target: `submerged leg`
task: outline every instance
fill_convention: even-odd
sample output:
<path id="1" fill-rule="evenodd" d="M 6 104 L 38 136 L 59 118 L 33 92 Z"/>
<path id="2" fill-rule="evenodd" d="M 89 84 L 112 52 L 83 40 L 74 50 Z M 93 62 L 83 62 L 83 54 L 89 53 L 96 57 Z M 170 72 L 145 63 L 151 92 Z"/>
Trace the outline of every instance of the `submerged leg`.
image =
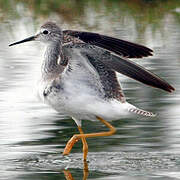
<path id="1" fill-rule="evenodd" d="M 64 170 L 63 173 L 64 171 L 64 175 L 66 179 L 67 180 L 74 180 L 74 178 L 72 176 L 71 172 L 68 170 Z"/>
<path id="2" fill-rule="evenodd" d="M 109 136 L 115 133 L 116 131 L 116 129 L 109 123 L 100 117 L 97 116 L 95 117 L 99 120 L 109 128 L 109 131 L 105 132 L 93 133 L 87 134 L 83 134 L 83 131 L 82 134 L 78 134 L 73 135 L 73 136 L 68 142 L 66 145 L 65 149 L 64 150 L 63 155 L 68 155 L 70 152 L 74 144 L 80 139 L 83 139 L 81 140 L 86 142 L 85 138 L 98 137 L 105 136 Z M 85 158 L 86 158 L 87 154 L 85 155 L 84 153 L 84 158 Z M 81 131 L 79 132 L 81 133 Z M 86 159 L 83 159 L 85 160 L 86 160 Z"/>
<path id="3" fill-rule="evenodd" d="M 84 161 L 83 175 L 83 180 L 87 180 L 89 174 L 88 165 L 86 161 Z"/>
<path id="4" fill-rule="evenodd" d="M 83 180 L 87 180 L 89 174 L 88 165 L 86 161 L 84 161 L 83 175 Z M 63 173 L 64 171 L 64 175 L 66 179 L 67 180 L 74 180 L 74 179 L 70 171 L 68 170 L 64 170 Z"/>

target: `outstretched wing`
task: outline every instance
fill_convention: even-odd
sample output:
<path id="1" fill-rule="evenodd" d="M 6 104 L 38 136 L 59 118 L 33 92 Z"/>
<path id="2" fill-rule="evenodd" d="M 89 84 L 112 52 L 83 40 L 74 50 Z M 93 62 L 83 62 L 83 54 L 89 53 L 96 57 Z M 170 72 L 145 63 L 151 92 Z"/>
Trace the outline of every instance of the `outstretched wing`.
<path id="1" fill-rule="evenodd" d="M 113 55 L 111 55 L 111 59 L 102 59 L 103 63 L 110 68 L 113 69 L 118 72 L 127 76 L 143 83 L 150 86 L 157 88 L 162 89 L 166 91 L 171 92 L 175 90 L 171 85 L 164 80 L 153 73 L 151 71 L 147 70 L 141 66 L 127 59 L 123 59 L 117 56 Z"/>
<path id="2" fill-rule="evenodd" d="M 98 48 L 95 46 L 90 45 L 86 44 L 76 44 L 72 45 L 74 48 L 81 49 L 81 54 L 84 54 L 89 60 L 90 58 L 100 62 L 105 66 L 111 70 L 113 70 L 125 75 L 138 81 L 147 85 L 164 90 L 170 92 L 174 91 L 175 89 L 168 83 L 167 82 L 148 70 L 147 70 L 141 66 L 131 61 L 114 55 L 107 51 L 100 48 Z"/>
<path id="3" fill-rule="evenodd" d="M 103 35 L 96 33 L 79 31 L 65 30 L 64 32 L 63 30 L 64 39 L 64 43 L 71 41 L 72 41 L 73 38 L 77 38 L 83 42 L 90 44 L 95 45 L 102 48 L 106 49 L 119 55 L 124 57 L 133 58 L 139 58 L 143 57 L 152 56 L 152 50 L 144 46 L 119 39 Z"/>

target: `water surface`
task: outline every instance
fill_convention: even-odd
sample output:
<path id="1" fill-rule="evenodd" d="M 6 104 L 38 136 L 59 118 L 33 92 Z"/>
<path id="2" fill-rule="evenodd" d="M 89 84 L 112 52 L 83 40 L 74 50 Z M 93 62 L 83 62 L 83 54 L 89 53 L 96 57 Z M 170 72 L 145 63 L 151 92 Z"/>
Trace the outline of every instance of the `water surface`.
<path id="1" fill-rule="evenodd" d="M 89 149 L 89 173 L 88 180 L 93 179 L 111 179 L 116 180 L 123 179 L 180 179 L 180 123 L 179 119 L 180 115 L 180 75 L 180 5 L 179 1 L 172 0 L 166 1 L 145 1 L 140 0 L 131 2 L 127 1 L 62 1 L 42 1 L 28 0 L 30 1 L 17 0 L 13 1 L 1 0 L 0 5 L 0 115 L 0 179 L 29 179 L 65 179 L 65 174 L 71 173 L 74 179 L 83 179 L 82 144 L 78 142 L 73 148 L 72 152 L 69 157 L 63 157 L 62 152 L 66 143 L 71 136 L 78 131 L 74 122 L 70 119 L 56 112 L 47 106 L 39 102 L 36 97 L 36 85 L 40 72 L 40 68 L 43 55 L 43 45 L 36 42 L 28 43 L 12 47 L 7 47 L 9 43 L 25 38 L 34 34 L 43 23 L 48 20 L 53 20 L 60 24 L 63 29 L 74 29 L 98 32 L 145 45 L 154 50 L 154 56 L 135 61 L 165 79 L 177 89 L 171 94 L 145 86 L 121 75 L 118 75 L 128 101 L 137 106 L 158 114 L 156 118 L 148 118 L 136 116 L 132 118 L 123 118 L 111 123 L 117 128 L 117 132 L 114 136 L 95 139 L 88 139 Z M 98 122 L 85 121 L 82 128 L 87 132 L 103 131 L 107 129 Z"/>

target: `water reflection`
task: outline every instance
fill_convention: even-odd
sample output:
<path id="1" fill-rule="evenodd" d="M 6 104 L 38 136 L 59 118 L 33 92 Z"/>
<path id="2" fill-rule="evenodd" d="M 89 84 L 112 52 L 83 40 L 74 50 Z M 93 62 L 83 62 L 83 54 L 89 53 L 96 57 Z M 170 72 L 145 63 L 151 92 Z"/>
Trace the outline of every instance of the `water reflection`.
<path id="1" fill-rule="evenodd" d="M 84 165 L 83 168 L 83 176 L 82 180 L 87 180 L 89 174 L 88 165 L 88 164 L 85 160 L 83 164 Z M 71 170 L 64 170 L 63 173 L 64 171 L 64 175 L 66 179 L 67 180 L 74 180 L 74 179 L 70 171 Z"/>
<path id="2" fill-rule="evenodd" d="M 0 0 L 0 101 L 1 105 L 0 110 L 0 173 L 7 179 L 64 179 L 63 171 L 66 167 L 68 161 L 68 170 L 64 171 L 66 176 L 72 174 L 73 179 L 83 179 L 83 167 L 81 150 L 82 145 L 78 142 L 72 150 L 72 154 L 66 160 L 60 154 L 69 138 L 78 131 L 72 120 L 57 113 L 48 107 L 42 104 L 37 101 L 34 88 L 39 75 L 41 60 L 43 56 L 43 46 L 35 43 L 28 43 L 9 49 L 8 44 L 16 40 L 22 39 L 34 34 L 41 24 L 48 19 L 56 21 L 61 24 L 63 29 L 73 29 L 93 31 L 117 37 L 146 45 L 154 50 L 154 56 L 143 60 L 136 60 L 136 62 L 146 67 L 165 79 L 176 88 L 176 92 L 172 94 L 168 94 L 142 85 L 121 75 L 119 77 L 126 95 L 129 102 L 143 108 L 154 112 L 159 115 L 155 118 L 149 119 L 134 116 L 133 119 L 125 118 L 118 121 L 113 121 L 111 124 L 118 128 L 115 136 L 96 139 L 88 139 L 88 143 L 90 147 L 89 160 L 89 177 L 86 179 L 111 178 L 118 179 L 123 178 L 138 177 L 138 176 L 158 179 L 166 177 L 170 178 L 178 177 L 179 165 L 180 159 L 178 155 L 174 157 L 173 153 L 178 154 L 180 145 L 179 139 L 180 135 L 179 113 L 180 61 L 180 12 L 179 14 L 180 4 L 179 0 L 155 1 L 139 0 L 135 1 L 118 1 L 114 0 L 96 1 L 73 1 L 69 0 L 65 1 L 42 1 L 30 0 L 26 1 L 20 0 Z M 85 121 L 83 125 L 85 132 L 88 133 L 107 130 L 98 122 Z M 136 152 L 143 152 L 146 154 L 136 154 Z M 137 160 L 132 158 L 137 156 Z M 163 152 L 159 155 L 157 152 Z"/>

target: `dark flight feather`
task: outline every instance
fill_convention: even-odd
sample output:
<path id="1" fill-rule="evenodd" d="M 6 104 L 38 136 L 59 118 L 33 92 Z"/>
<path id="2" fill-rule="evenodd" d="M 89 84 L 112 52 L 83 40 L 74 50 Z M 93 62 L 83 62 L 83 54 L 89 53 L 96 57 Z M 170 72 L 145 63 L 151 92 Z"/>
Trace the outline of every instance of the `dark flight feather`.
<path id="1" fill-rule="evenodd" d="M 152 56 L 152 50 L 144 46 L 130 42 L 123 40 L 107 36 L 96 33 L 79 31 L 65 30 L 64 32 L 63 30 L 64 37 L 67 36 L 69 36 L 77 38 L 82 41 L 89 44 L 95 45 L 102 48 L 106 49 L 119 55 L 124 57 L 133 58 L 140 58 L 150 56 Z"/>
<path id="2" fill-rule="evenodd" d="M 105 65 L 112 69 L 113 69 L 118 72 L 127 76 L 143 83 L 150 86 L 157 88 L 162 89 L 166 91 L 171 92 L 175 90 L 171 85 L 164 80 L 159 77 L 148 70 L 147 70 L 141 66 L 127 59 L 124 59 L 114 55 L 111 55 L 112 58 L 108 58 L 104 59 L 105 58 L 99 59 L 99 60 L 103 62 Z"/>

